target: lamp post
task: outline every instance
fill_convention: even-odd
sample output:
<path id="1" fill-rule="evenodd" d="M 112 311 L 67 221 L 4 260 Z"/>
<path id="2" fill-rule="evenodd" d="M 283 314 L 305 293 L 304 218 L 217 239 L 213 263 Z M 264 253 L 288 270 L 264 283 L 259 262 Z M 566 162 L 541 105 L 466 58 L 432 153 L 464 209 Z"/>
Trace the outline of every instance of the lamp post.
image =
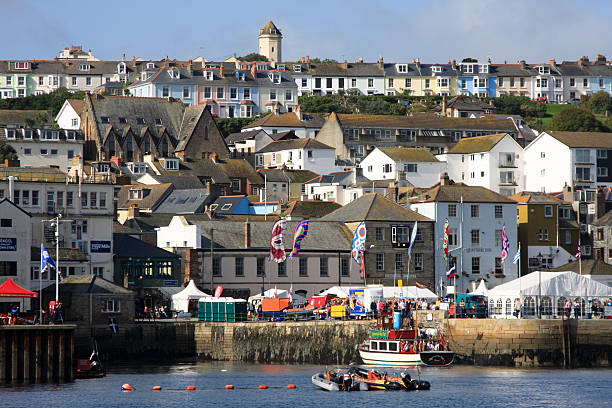
<path id="1" fill-rule="evenodd" d="M 59 266 L 59 230 L 60 222 L 70 222 L 73 220 L 62 219 L 62 214 L 58 214 L 57 216 L 51 219 L 41 221 L 43 224 L 43 231 L 42 238 L 44 241 L 44 223 L 50 222 L 52 226 L 55 226 L 55 242 L 56 246 L 55 257 L 56 275 L 56 279 L 55 302 L 58 303 L 59 301 L 59 275 L 60 271 Z M 40 285 L 40 278 L 42 278 L 42 269 L 39 275 L 39 287 Z M 41 299 L 41 311 L 42 309 L 42 297 Z M 41 260 L 41 266 L 42 264 L 42 258 Z"/>

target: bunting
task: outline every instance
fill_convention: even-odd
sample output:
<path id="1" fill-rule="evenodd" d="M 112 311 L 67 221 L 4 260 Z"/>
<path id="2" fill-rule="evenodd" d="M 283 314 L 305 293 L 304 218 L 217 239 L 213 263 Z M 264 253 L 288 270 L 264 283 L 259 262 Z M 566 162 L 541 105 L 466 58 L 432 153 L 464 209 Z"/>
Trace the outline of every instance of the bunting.
<path id="1" fill-rule="evenodd" d="M 355 232 L 353 240 L 352 253 L 353 258 L 358 264 L 361 263 L 360 258 L 360 254 L 365 248 L 366 235 L 367 233 L 366 229 L 365 222 L 361 222 Z"/>
<path id="2" fill-rule="evenodd" d="M 286 260 L 286 256 L 283 239 L 283 235 L 286 229 L 286 221 L 281 219 L 274 224 L 272 231 L 271 238 L 270 255 L 272 260 L 278 263 L 284 262 Z"/>
<path id="3" fill-rule="evenodd" d="M 293 256 L 298 254 L 301 248 L 301 242 L 306 236 L 308 232 L 309 224 L 309 220 L 304 220 L 297 224 L 294 234 L 292 251 L 287 258 L 292 258 Z"/>
<path id="4" fill-rule="evenodd" d="M 506 233 L 505 228 L 505 224 L 502 229 L 502 246 L 501 259 L 501 263 L 503 264 L 508 255 L 509 251 L 509 240 Z"/>
<path id="5" fill-rule="evenodd" d="M 447 218 L 445 221 L 444 227 L 443 246 L 442 245 L 443 250 L 443 254 L 445 261 L 448 261 L 449 252 L 448 248 L 449 232 L 449 223 Z"/>

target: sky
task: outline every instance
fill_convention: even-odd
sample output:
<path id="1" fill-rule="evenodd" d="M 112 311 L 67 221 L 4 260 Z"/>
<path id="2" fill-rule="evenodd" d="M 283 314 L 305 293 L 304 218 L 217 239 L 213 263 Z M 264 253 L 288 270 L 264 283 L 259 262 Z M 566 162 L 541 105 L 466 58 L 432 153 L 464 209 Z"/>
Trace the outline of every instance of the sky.
<path id="1" fill-rule="evenodd" d="M 592 59 L 599 53 L 612 59 L 612 1 L 604 0 L 387 0 L 309 0 L 305 1 L 181 0 L 99 0 L 0 0 L 4 40 L 0 52 L 0 59 L 52 59 L 65 47 L 81 45 L 102 60 L 118 60 L 126 53 L 126 58 L 160 59 L 168 56 L 172 59 L 186 60 L 202 56 L 208 60 L 223 60 L 235 54 L 239 56 L 258 51 L 258 31 L 271 19 L 283 34 L 282 54 L 286 62 L 306 56 L 352 61 L 361 57 L 366 61 L 376 61 L 381 54 L 386 62 L 408 62 L 417 57 L 422 62 L 442 63 L 469 57 L 485 60 L 490 57 L 494 63 L 514 63 L 522 59 L 530 63 L 545 62 L 551 59 L 574 61 L 584 54 Z"/>

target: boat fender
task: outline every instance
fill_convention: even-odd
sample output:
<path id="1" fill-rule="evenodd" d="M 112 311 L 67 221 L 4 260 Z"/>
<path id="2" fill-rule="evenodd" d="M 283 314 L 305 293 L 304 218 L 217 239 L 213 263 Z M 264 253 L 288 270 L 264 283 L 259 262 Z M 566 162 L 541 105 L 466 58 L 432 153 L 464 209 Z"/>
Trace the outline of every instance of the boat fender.
<path id="1" fill-rule="evenodd" d="M 162 389 L 162 387 L 160 386 L 153 386 L 152 389 L 152 391 L 161 391 Z"/>
<path id="2" fill-rule="evenodd" d="M 133 390 L 133 389 L 131 385 L 126 383 L 121 386 L 121 390 L 125 392 L 129 392 Z"/>
<path id="3" fill-rule="evenodd" d="M 195 391 L 196 389 L 196 387 L 194 386 L 187 386 L 186 390 L 189 391 Z"/>
<path id="4" fill-rule="evenodd" d="M 287 387 L 287 389 L 296 389 L 296 385 L 294 384 L 288 384 Z"/>
<path id="5" fill-rule="evenodd" d="M 268 386 L 264 384 L 260 384 L 258 388 L 261 390 L 269 389 L 268 388 Z"/>
<path id="6" fill-rule="evenodd" d="M 228 390 L 232 390 L 234 389 L 234 385 L 229 384 L 225 386 L 225 389 Z"/>

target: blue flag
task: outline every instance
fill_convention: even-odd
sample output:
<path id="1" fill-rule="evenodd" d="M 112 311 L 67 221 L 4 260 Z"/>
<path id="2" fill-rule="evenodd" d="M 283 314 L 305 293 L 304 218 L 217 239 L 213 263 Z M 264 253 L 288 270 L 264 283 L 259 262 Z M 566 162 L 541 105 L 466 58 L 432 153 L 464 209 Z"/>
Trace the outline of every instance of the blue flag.
<path id="1" fill-rule="evenodd" d="M 41 245 L 41 273 L 45 270 L 47 266 L 50 266 L 56 269 L 56 266 L 48 251 L 46 249 L 42 243 Z"/>

